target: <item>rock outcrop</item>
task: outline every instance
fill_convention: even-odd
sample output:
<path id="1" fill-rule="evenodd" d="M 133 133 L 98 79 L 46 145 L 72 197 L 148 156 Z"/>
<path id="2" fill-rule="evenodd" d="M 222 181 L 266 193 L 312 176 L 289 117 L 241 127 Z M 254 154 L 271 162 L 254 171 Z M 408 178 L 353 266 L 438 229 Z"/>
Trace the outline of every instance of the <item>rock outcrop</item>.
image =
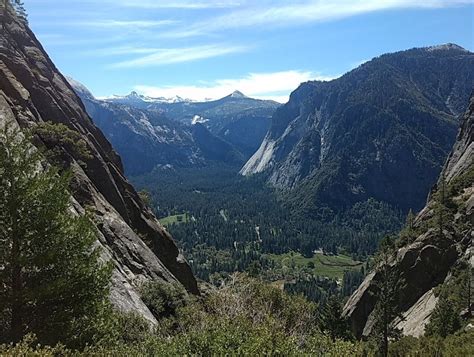
<path id="1" fill-rule="evenodd" d="M 425 203 L 426 196 L 442 170 L 443 164 L 455 140 L 459 115 L 464 111 L 474 85 L 474 54 L 454 44 L 436 47 L 421 48 L 383 55 L 366 63 L 337 79 L 327 82 L 316 81 L 304 83 L 292 94 L 288 103 L 277 110 L 272 119 L 271 128 L 260 148 L 241 170 L 242 175 L 266 174 L 270 183 L 288 193 L 287 199 L 303 211 L 318 216 L 318 211 L 340 211 L 371 198 L 406 212 L 410 209 L 420 210 Z"/>
<path id="2" fill-rule="evenodd" d="M 414 241 L 398 250 L 391 260 L 391 268 L 399 272 L 404 282 L 401 294 L 400 308 L 405 318 L 403 321 L 396 321 L 397 326 L 407 335 L 419 336 L 423 335 L 425 327 L 438 300 L 433 290 L 449 280 L 452 269 L 462 259 L 466 260 L 472 248 L 474 235 L 474 95 L 470 101 L 469 109 L 464 116 L 456 142 L 442 173 L 439 181 L 433 192 L 438 191 L 443 187 L 450 191 L 446 195 L 452 194 L 452 218 L 444 223 L 443 234 L 440 234 L 439 223 L 432 224 L 437 220 L 435 209 L 437 203 L 433 193 L 426 206 L 418 215 L 415 222 L 415 228 L 420 234 Z M 345 305 L 344 314 L 350 319 L 354 333 L 359 337 L 369 335 L 372 327 L 372 314 L 376 301 L 373 293 L 380 278 L 379 270 L 375 268 Z"/>
<path id="3" fill-rule="evenodd" d="M 13 15 L 7 16 L 1 13 L 0 21 L 3 25 L 0 31 L 0 123 L 8 122 L 12 125 L 25 129 L 34 127 L 39 123 L 46 122 L 63 124 L 80 134 L 87 144 L 92 157 L 86 159 L 77 157 L 78 154 L 57 143 L 44 141 L 44 145 L 59 148 L 73 173 L 72 188 L 75 209 L 80 213 L 86 209 L 92 209 L 94 220 L 100 234 L 99 244 L 104 247 L 104 255 L 113 261 L 115 268 L 112 281 L 111 300 L 119 308 L 126 311 L 132 310 L 140 313 L 152 322 L 157 322 L 140 297 L 139 287 L 144 281 L 157 280 L 167 283 L 181 284 L 191 293 L 198 293 L 196 281 L 187 262 L 180 253 L 172 238 L 161 225 L 139 197 L 137 193 L 124 176 L 121 160 L 99 129 L 93 125 L 81 102 L 65 78 L 61 75 L 29 28 Z"/>

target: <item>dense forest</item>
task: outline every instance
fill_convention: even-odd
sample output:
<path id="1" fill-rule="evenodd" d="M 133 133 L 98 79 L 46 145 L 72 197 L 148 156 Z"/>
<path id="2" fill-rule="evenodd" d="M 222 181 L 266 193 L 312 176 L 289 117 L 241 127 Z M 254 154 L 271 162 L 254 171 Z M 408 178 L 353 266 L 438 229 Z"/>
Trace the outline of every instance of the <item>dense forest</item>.
<path id="1" fill-rule="evenodd" d="M 288 291 L 305 292 L 308 297 L 316 298 L 317 292 L 303 285 L 323 279 L 344 281 L 344 294 L 348 296 L 360 282 L 364 274 L 363 263 L 376 251 L 381 237 L 397 232 L 401 226 L 402 214 L 386 204 L 370 200 L 356 204 L 351 209 L 325 219 L 311 220 L 295 214 L 291 206 L 286 205 L 279 193 L 267 185 L 263 176 L 244 177 L 237 174 L 238 167 L 215 165 L 201 170 L 183 169 L 161 169 L 147 175 L 132 178 L 133 182 L 147 199 L 157 215 L 168 228 L 187 256 L 195 273 L 199 278 L 219 284 L 221 279 L 234 272 L 251 271 L 256 275 L 261 273 L 267 281 L 283 280 L 292 284 Z M 311 261 L 316 255 L 331 257 L 347 256 L 353 263 L 342 265 L 340 274 L 327 274 Z M 285 262 L 275 257 L 291 252 L 306 260 L 303 267 L 293 263 L 290 269 L 285 269 Z M 338 264 L 331 261 L 326 264 Z"/>

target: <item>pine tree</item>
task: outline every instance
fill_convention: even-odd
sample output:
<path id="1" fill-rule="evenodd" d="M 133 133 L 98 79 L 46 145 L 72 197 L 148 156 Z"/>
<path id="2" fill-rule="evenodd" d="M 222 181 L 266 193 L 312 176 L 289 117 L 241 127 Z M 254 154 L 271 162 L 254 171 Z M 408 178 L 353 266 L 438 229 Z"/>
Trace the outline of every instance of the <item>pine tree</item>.
<path id="1" fill-rule="evenodd" d="M 87 216 L 72 215 L 70 195 L 68 189 L 70 174 L 59 174 L 57 169 L 43 165 L 41 154 L 31 146 L 29 139 L 7 125 L 0 132 L 0 319 L 0 336 L 6 341 L 18 342 L 26 333 L 34 333 L 42 344 L 54 344 L 59 341 L 72 345 L 76 344 L 89 333 L 107 301 L 111 267 L 98 261 L 100 252 L 94 245 L 98 234 Z"/>
<path id="2" fill-rule="evenodd" d="M 331 295 L 325 304 L 322 310 L 321 317 L 321 329 L 329 334 L 333 341 L 336 341 L 336 339 L 348 339 L 351 335 L 349 325 L 347 320 L 342 317 L 342 303 L 340 299 L 337 295 Z"/>
<path id="3" fill-rule="evenodd" d="M 442 178 L 440 184 L 440 186 L 438 194 L 439 195 L 437 205 L 438 220 L 439 236 L 442 237 L 444 236 L 444 232 L 446 209 L 446 184 L 444 178 Z"/>
<path id="4" fill-rule="evenodd" d="M 438 302 L 431 316 L 430 321 L 426 328 L 426 334 L 430 336 L 431 335 L 437 335 L 444 338 L 449 335 L 457 331 L 461 326 L 460 318 L 459 317 L 459 313 L 454 307 L 454 303 L 445 297 L 441 297 Z"/>
<path id="5" fill-rule="evenodd" d="M 376 291 L 375 295 L 377 303 L 374 309 L 374 326 L 371 334 L 375 338 L 379 348 L 380 355 L 385 357 L 388 356 L 389 339 L 399 337 L 400 331 L 397 330 L 393 324 L 393 322 L 396 318 L 403 319 L 399 306 L 400 298 L 400 289 L 403 284 L 403 280 L 397 270 L 391 268 L 390 259 L 394 251 L 394 242 L 390 237 L 386 237 L 382 243 L 378 258 L 378 267 L 379 277 L 376 283 Z"/>
<path id="6" fill-rule="evenodd" d="M 12 5 L 18 17 L 26 23 L 28 23 L 28 18 L 26 10 L 24 4 L 24 2 L 20 0 L 11 0 Z"/>

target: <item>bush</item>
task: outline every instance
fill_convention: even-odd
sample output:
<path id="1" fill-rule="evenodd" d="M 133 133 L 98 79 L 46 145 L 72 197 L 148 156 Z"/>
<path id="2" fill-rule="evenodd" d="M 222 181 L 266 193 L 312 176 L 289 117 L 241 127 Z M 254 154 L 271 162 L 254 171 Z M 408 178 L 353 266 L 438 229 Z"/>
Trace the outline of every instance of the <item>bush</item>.
<path id="1" fill-rule="evenodd" d="M 181 285 L 166 283 L 155 281 L 143 285 L 141 289 L 141 296 L 144 302 L 156 318 L 168 317 L 176 314 L 177 309 L 184 306 L 188 298 L 186 291 Z"/>

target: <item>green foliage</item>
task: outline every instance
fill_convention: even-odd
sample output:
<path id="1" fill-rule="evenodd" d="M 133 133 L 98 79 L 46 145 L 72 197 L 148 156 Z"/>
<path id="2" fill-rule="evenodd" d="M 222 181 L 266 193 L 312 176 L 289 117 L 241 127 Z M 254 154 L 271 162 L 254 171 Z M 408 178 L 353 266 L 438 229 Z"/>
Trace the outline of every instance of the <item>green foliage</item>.
<path id="1" fill-rule="evenodd" d="M 457 331 L 461 326 L 459 315 L 459 311 L 453 307 L 453 303 L 443 296 L 438 302 L 431 316 L 429 324 L 426 327 L 426 333 L 428 336 L 437 335 L 442 337 L 446 337 L 451 334 Z"/>
<path id="2" fill-rule="evenodd" d="M 10 0 L 11 4 L 17 15 L 20 19 L 26 23 L 28 23 L 28 17 L 24 4 L 24 2 L 20 0 Z"/>
<path id="3" fill-rule="evenodd" d="M 470 282 L 471 267 L 468 261 L 460 261 L 452 270 L 449 279 L 434 291 L 439 300 L 433 312 L 429 323 L 426 327 L 426 334 L 431 335 L 445 337 L 458 331 L 462 326 L 462 322 L 460 318 L 461 311 L 469 308 L 471 304 L 470 287 Z"/>
<path id="4" fill-rule="evenodd" d="M 411 243 L 416 239 L 417 235 L 417 233 L 415 229 L 415 221 L 416 217 L 412 210 L 410 210 L 407 216 L 405 227 L 400 231 L 398 240 L 396 243 L 398 247 L 402 247 Z"/>
<path id="5" fill-rule="evenodd" d="M 362 263 L 358 261 L 354 261 L 351 257 L 343 254 L 338 255 L 318 253 L 314 254 L 311 258 L 307 258 L 298 253 L 290 252 L 291 253 L 276 255 L 268 255 L 277 265 L 279 267 L 293 270 L 303 268 L 307 268 L 308 272 L 309 272 L 316 276 L 327 277 L 337 279 L 341 279 L 346 271 L 356 271 L 360 270 Z"/>
<path id="6" fill-rule="evenodd" d="M 155 317 L 159 318 L 164 317 L 168 317 L 176 314 L 177 309 L 184 306 L 187 300 L 187 294 L 184 288 L 180 285 L 176 284 L 164 283 L 157 281 L 143 284 L 141 291 L 141 296 L 143 300 Z"/>
<path id="7" fill-rule="evenodd" d="M 346 277 L 345 294 L 349 295 L 363 278 L 360 272 L 362 261 L 376 250 L 379 241 L 384 235 L 398 230 L 400 226 L 400 214 L 387 205 L 373 200 L 358 203 L 343 213 L 332 215 L 332 220 L 326 221 L 305 218 L 294 214 L 283 205 L 278 194 L 265 184 L 265 178 L 257 175 L 249 178 L 238 175 L 237 168 L 217 165 L 198 170 L 192 169 L 161 170 L 132 179 L 138 188 L 150 191 L 151 205 L 158 217 L 167 217 L 161 220 L 182 248 L 196 276 L 201 279 L 218 284 L 232 273 L 245 271 L 269 281 L 285 281 L 285 289 L 294 293 L 303 293 L 312 300 L 325 297 L 319 277 L 328 277 L 332 279 L 343 279 L 344 274 L 353 271 L 352 275 Z M 291 251 L 296 252 L 294 266 L 287 263 L 287 258 Z M 327 254 L 314 254 L 314 250 L 322 250 Z M 308 268 L 308 262 L 312 262 L 315 268 Z M 183 217 L 183 211 L 188 213 Z"/>
<path id="8" fill-rule="evenodd" d="M 151 202 L 150 193 L 146 190 L 142 190 L 138 192 L 138 194 L 141 200 L 148 206 L 152 205 L 151 204 Z"/>
<path id="9" fill-rule="evenodd" d="M 80 345 L 94 338 L 103 313 L 107 308 L 108 289 L 111 270 L 109 266 L 99 262 L 100 250 L 94 246 L 98 234 L 87 215 L 72 215 L 68 187 L 70 174 L 60 175 L 54 167 L 43 167 L 40 154 L 20 132 L 5 126 L 0 133 L 0 259 L 1 263 L 0 278 L 0 335 L 3 342 L 20 341 L 27 333 L 34 333 L 40 343 L 53 345 L 60 341 L 72 346 Z"/>
<path id="10" fill-rule="evenodd" d="M 121 344 L 130 345 L 144 343 L 152 331 L 150 323 L 137 313 L 131 312 L 127 313 L 119 312 L 112 313 L 113 323 L 109 331 L 109 335 L 105 340 L 99 341 L 99 344 L 106 346 L 112 344 L 123 343 Z"/>
<path id="11" fill-rule="evenodd" d="M 179 224 L 191 222 L 188 214 L 179 214 L 177 215 L 173 215 L 163 218 L 159 219 L 160 223 L 164 225 L 165 226 L 171 226 L 175 224 Z"/>
<path id="12" fill-rule="evenodd" d="M 371 336 L 375 341 L 380 355 L 386 357 L 388 353 L 389 340 L 398 339 L 400 336 L 400 331 L 396 329 L 393 323 L 394 319 L 398 318 L 402 319 L 402 312 L 400 308 L 401 297 L 400 292 L 404 283 L 399 270 L 392 268 L 391 264 L 392 255 L 395 248 L 395 239 L 392 237 L 386 237 L 381 243 L 381 249 L 377 256 L 378 264 L 378 275 L 375 279 L 375 294 L 376 304 L 373 312 L 374 316 L 374 323 Z"/>
<path id="13" fill-rule="evenodd" d="M 8 14 L 13 10 L 17 17 L 25 23 L 28 24 L 28 16 L 26 10 L 24 6 L 24 2 L 20 0 L 1 0 L 0 4 L 3 12 L 6 9 L 10 9 L 4 13 Z M 4 28 L 4 22 L 2 27 Z"/>
<path id="14" fill-rule="evenodd" d="M 347 320 L 342 317 L 342 313 L 343 305 L 341 299 L 335 295 L 331 296 L 323 307 L 321 315 L 321 327 L 323 331 L 327 332 L 333 341 L 335 341 L 338 339 L 351 339 L 351 333 L 349 323 Z"/>
<path id="15" fill-rule="evenodd" d="M 37 357 L 35 356 L 42 357 L 66 356 L 72 354 L 72 352 L 67 350 L 64 346 L 58 345 L 55 347 L 46 346 L 42 346 L 38 344 L 35 336 L 30 334 L 24 337 L 18 344 L 0 345 L 0 355 L 4 357 L 15 357 L 20 356 Z"/>
<path id="16" fill-rule="evenodd" d="M 389 352 L 389 356 L 399 357 L 412 356 L 439 356 L 448 357 L 471 356 L 474 349 L 474 331 L 472 330 L 466 332 L 462 332 L 443 338 L 436 336 L 430 336 L 418 338 L 409 337 L 405 337 L 391 344 Z"/>
<path id="17" fill-rule="evenodd" d="M 40 123 L 34 128 L 33 133 L 39 136 L 46 145 L 49 150 L 49 154 L 54 161 L 59 161 L 63 154 L 61 147 L 63 147 L 78 160 L 88 160 L 92 158 L 88 143 L 83 138 L 79 132 L 72 130 L 65 125 L 60 123 L 58 124 L 47 122 Z"/>

